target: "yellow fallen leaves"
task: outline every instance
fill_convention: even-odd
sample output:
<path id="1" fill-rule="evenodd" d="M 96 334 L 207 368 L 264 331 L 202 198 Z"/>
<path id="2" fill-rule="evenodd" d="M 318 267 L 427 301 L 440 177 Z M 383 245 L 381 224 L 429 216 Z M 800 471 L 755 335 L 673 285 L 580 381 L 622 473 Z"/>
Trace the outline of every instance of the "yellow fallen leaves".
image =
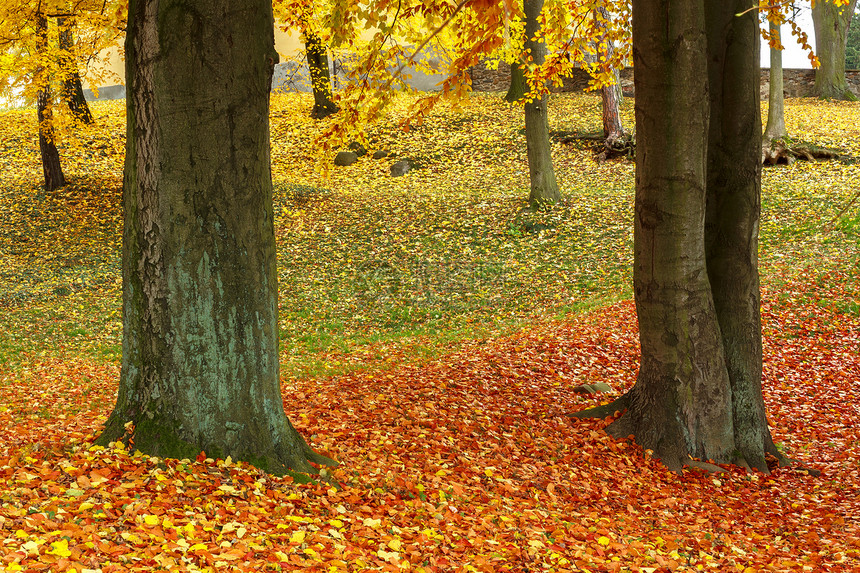
<path id="1" fill-rule="evenodd" d="M 68 540 L 62 539 L 57 541 L 51 542 L 51 549 L 47 550 L 46 553 L 55 555 L 59 557 L 69 557 L 72 553 L 69 548 Z"/>

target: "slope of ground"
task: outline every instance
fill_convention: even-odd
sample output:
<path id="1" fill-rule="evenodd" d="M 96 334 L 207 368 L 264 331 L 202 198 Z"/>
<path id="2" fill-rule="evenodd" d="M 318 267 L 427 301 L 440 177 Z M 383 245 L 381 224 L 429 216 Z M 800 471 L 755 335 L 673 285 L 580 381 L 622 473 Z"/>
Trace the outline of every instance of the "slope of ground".
<path id="1" fill-rule="evenodd" d="M 311 101 L 295 94 L 273 101 L 273 148 L 279 254 L 285 397 L 303 406 L 288 415 L 316 447 L 343 462 L 330 476 L 342 486 L 298 485 L 225 460 L 157 460 L 117 448 L 93 449 L 92 440 L 113 404 L 118 373 L 120 190 L 124 119 L 116 104 L 96 105 L 97 127 L 60 145 L 72 185 L 54 194 L 42 192 L 32 112 L 3 113 L 0 179 L 0 484 L 0 566 L 10 571 L 241 570 L 396 571 L 852 571 L 860 568 L 858 401 L 860 389 L 860 279 L 857 206 L 850 203 L 860 183 L 860 168 L 851 165 L 803 164 L 769 169 L 764 173 L 761 259 L 764 285 L 765 393 L 775 438 L 786 451 L 822 475 L 784 468 L 768 476 L 733 469 L 729 474 L 670 474 L 634 446 L 606 438 L 603 421 L 572 421 L 565 414 L 612 397 L 634 384 L 637 360 L 635 316 L 628 296 L 633 168 L 629 163 L 596 164 L 588 147 L 556 143 L 553 152 L 569 206 L 533 222 L 518 215 L 528 193 L 519 112 L 492 96 L 477 97 L 462 110 L 441 110 L 421 129 L 404 135 L 393 123 L 377 127 L 370 140 L 419 165 L 402 179 L 388 176 L 389 159 L 365 158 L 324 178 L 317 174 L 311 139 L 320 126 L 304 118 Z M 788 129 L 796 136 L 858 153 L 860 106 L 791 99 L 787 104 Z M 558 133 L 596 130 L 600 100 L 590 96 L 554 98 L 551 126 Z M 600 380 L 614 387 L 610 396 L 582 397 L 570 388 Z"/>

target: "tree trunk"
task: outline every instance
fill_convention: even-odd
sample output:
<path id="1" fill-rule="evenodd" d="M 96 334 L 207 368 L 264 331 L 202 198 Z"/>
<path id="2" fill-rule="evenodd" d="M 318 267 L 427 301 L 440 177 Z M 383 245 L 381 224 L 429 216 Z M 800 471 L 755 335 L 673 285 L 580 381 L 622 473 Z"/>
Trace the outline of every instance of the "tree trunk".
<path id="1" fill-rule="evenodd" d="M 709 0 L 706 5 L 710 107 L 707 174 L 707 205 L 705 225 L 705 241 L 708 272 L 730 384 L 733 424 L 735 462 L 768 472 L 765 453 L 780 457 L 771 437 L 766 418 L 761 384 L 762 370 L 762 347 L 760 309 L 760 290 L 757 258 L 761 184 L 760 111 L 759 97 L 760 83 L 758 21 L 755 12 L 747 12 L 755 0 Z M 783 101 L 780 84 L 778 100 Z"/>
<path id="2" fill-rule="evenodd" d="M 562 197 L 554 173 L 548 129 L 547 96 L 543 95 L 524 104 L 525 120 L 525 131 L 530 178 L 530 188 L 529 205 L 532 210 L 562 202 Z M 524 0 L 526 50 L 531 54 L 531 59 L 536 66 L 543 64 L 546 54 L 546 48 L 543 42 L 535 38 L 540 29 L 538 18 L 545 0 Z"/>
<path id="3" fill-rule="evenodd" d="M 268 122 L 271 79 L 278 56 L 274 48 L 272 3 L 258 0 L 237 4 L 228 0 L 131 0 L 126 40 L 127 110 L 127 139 L 123 194 L 125 218 L 123 238 L 123 353 L 118 399 L 98 444 L 121 439 L 145 453 L 163 457 L 195 457 L 201 450 L 211 457 L 233 457 L 272 472 L 315 472 L 309 462 L 333 463 L 312 451 L 285 415 L 279 384 L 276 253 L 274 232 Z"/>
<path id="4" fill-rule="evenodd" d="M 40 151 L 43 169 L 45 191 L 51 191 L 63 187 L 66 183 L 55 141 L 53 122 L 50 79 L 47 69 L 41 64 L 35 73 L 35 80 L 39 88 L 37 92 L 37 113 Z M 46 54 L 48 49 L 48 25 L 47 18 L 44 13 L 36 12 L 37 40 L 39 54 Z"/>
<path id="5" fill-rule="evenodd" d="M 84 96 L 77 64 L 77 59 L 74 49 L 74 42 L 73 33 L 74 25 L 72 20 L 62 17 L 57 20 L 59 31 L 60 65 L 63 75 L 62 81 L 63 85 L 63 96 L 73 116 L 79 121 L 86 124 L 91 124 L 94 120 L 90 109 Z"/>
<path id="6" fill-rule="evenodd" d="M 819 98 L 855 101 L 857 97 L 849 90 L 845 77 L 845 58 L 848 28 L 858 0 L 851 0 L 847 5 L 837 6 L 829 1 L 817 1 L 812 9 L 813 26 L 815 33 L 816 52 L 820 65 L 815 74 L 815 93 Z"/>
<path id="7" fill-rule="evenodd" d="M 618 140 L 624 138 L 624 132 L 621 121 L 620 110 L 621 97 L 620 92 L 620 75 L 617 69 L 612 71 L 616 82 L 612 85 L 606 85 L 601 88 L 602 104 L 602 120 L 607 149 L 611 149 Z M 605 56 L 609 61 L 613 56 L 614 48 L 611 40 L 608 36 L 605 23 L 598 26 L 603 30 L 603 36 L 598 43 L 598 46 L 606 45 Z M 604 23 L 609 21 L 610 16 L 605 6 L 594 9 L 594 21 L 599 23 L 601 18 Z"/>
<path id="8" fill-rule="evenodd" d="M 758 32 L 756 11 L 748 11 L 754 0 L 660 0 L 656 3 L 633 0 L 634 67 L 650 73 L 635 75 L 638 148 L 634 229 L 634 291 L 640 330 L 641 361 L 638 379 L 630 392 L 612 405 L 627 409 L 607 430 L 617 437 L 635 436 L 636 441 L 676 472 L 692 458 L 748 465 L 766 472 L 765 453 L 777 454 L 767 426 L 761 389 L 761 340 L 757 262 L 760 130 L 758 99 Z M 609 408 L 603 407 L 579 415 L 605 415 Z"/>
<path id="9" fill-rule="evenodd" d="M 687 0 L 633 1 L 634 69 L 649 71 L 635 74 L 637 139 L 636 184 L 634 231 L 634 292 L 640 329 L 641 361 L 638 379 L 630 392 L 628 410 L 608 428 L 611 434 L 621 437 L 633 434 L 641 446 L 650 450 L 669 468 L 678 472 L 689 457 L 725 461 L 732 460 L 733 442 L 731 396 L 717 320 L 707 275 L 704 247 L 706 133 L 708 129 L 708 99 L 706 43 L 703 2 Z"/>
<path id="10" fill-rule="evenodd" d="M 50 87 L 46 85 L 37 93 L 37 114 L 39 125 L 39 142 L 44 178 L 44 186 L 46 191 L 52 191 L 66 185 L 66 181 L 63 173 L 58 151 L 54 139 L 54 132 L 52 121 Z"/>
<path id="11" fill-rule="evenodd" d="M 513 62 L 510 67 L 510 84 L 509 89 L 504 98 L 508 103 L 514 103 L 522 99 L 528 91 L 527 84 L 523 68 L 518 62 Z"/>
<path id="12" fill-rule="evenodd" d="M 784 88 L 782 58 L 782 50 L 770 46 L 769 50 L 770 60 L 769 85 L 768 116 L 764 136 L 765 144 L 769 145 L 770 140 L 787 136 L 784 118 Z M 770 21 L 769 28 L 771 37 L 781 43 L 780 26 Z"/>
<path id="13" fill-rule="evenodd" d="M 311 112 L 311 117 L 315 119 L 321 119 L 337 112 L 339 107 L 332 101 L 332 92 L 329 65 L 326 49 L 317 35 L 309 31 L 304 31 L 306 54 L 311 79 L 314 98 L 314 105 Z"/>

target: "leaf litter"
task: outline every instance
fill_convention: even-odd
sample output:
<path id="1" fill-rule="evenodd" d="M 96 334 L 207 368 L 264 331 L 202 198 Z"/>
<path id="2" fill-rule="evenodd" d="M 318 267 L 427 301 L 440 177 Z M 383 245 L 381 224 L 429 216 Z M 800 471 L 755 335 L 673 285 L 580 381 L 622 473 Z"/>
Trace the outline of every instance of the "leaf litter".
<path id="1" fill-rule="evenodd" d="M 273 102 L 273 138 L 285 369 L 283 392 L 288 415 L 315 447 L 342 462 L 323 483 L 299 484 L 229 460 L 161 460 L 116 447 L 96 448 L 91 443 L 115 400 L 120 212 L 121 107 L 99 107 L 107 153 L 81 152 L 74 184 L 60 194 L 39 199 L 36 142 L 21 135 L 20 150 L 8 156 L 2 182 L 3 250 L 0 403 L 0 554 L 7 571 L 262 570 L 551 571 L 852 571 L 860 567 L 858 413 L 860 330 L 856 211 L 838 214 L 859 182 L 856 166 L 804 165 L 770 169 L 764 175 L 762 235 L 764 388 L 774 438 L 787 453 L 823 473 L 816 478 L 796 468 L 775 468 L 771 476 L 748 472 L 671 474 L 636 446 L 601 432 L 607 421 L 572 421 L 566 414 L 612 398 L 634 384 L 638 358 L 635 312 L 627 297 L 632 165 L 596 165 L 585 147 L 557 145 L 554 150 L 571 211 L 540 220 L 547 228 L 533 234 L 518 215 L 528 189 L 516 110 L 483 96 L 459 112 L 439 111 L 438 128 L 402 135 L 394 125 L 376 127 L 380 142 L 425 164 L 398 180 L 368 158 L 323 180 L 315 170 L 307 99 L 291 95 Z M 825 144 L 856 145 L 857 107 L 789 99 L 788 128 Z M 595 97 L 556 97 L 555 127 L 567 131 L 595 129 Z M 575 385 L 608 382 L 612 394 L 582 396 Z M 288 365 L 316 360 L 328 366 L 316 374 Z M 437 344 L 436 354 L 416 359 L 417 348 Z M 825 133 L 809 117 L 832 118 Z M 412 306 L 424 315 L 397 314 Z M 31 126 L 13 114 L 9 124 Z"/>

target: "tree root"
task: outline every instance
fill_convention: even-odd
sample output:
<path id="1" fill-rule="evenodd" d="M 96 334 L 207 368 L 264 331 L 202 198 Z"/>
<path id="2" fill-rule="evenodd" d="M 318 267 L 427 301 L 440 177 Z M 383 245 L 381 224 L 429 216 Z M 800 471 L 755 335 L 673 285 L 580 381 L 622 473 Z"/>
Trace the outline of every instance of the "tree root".
<path id="1" fill-rule="evenodd" d="M 821 475 L 821 471 L 807 466 L 802 465 L 800 461 L 788 457 L 779 451 L 768 435 L 765 445 L 765 453 L 767 464 L 762 467 L 753 467 L 742 454 L 738 453 L 738 457 L 730 462 L 749 471 L 758 470 L 767 474 L 773 466 L 784 468 L 792 466 L 794 471 L 800 472 L 816 477 Z M 689 468 L 701 470 L 712 473 L 725 473 L 727 470 L 713 463 L 690 459 L 682 459 L 686 456 L 679 456 L 679 452 L 672 452 L 671 448 L 667 451 L 654 454 L 669 470 L 681 474 L 684 468 Z M 579 419 L 598 418 L 606 418 L 623 412 L 629 408 L 631 399 L 629 392 L 608 403 L 586 409 L 578 412 L 568 413 L 566 417 Z M 627 416 L 622 416 L 606 428 L 607 434 L 619 438 L 629 437 L 636 434 Z"/>
<path id="2" fill-rule="evenodd" d="M 606 418 L 613 415 L 617 412 L 622 412 L 627 409 L 629 402 L 629 394 L 625 394 L 611 402 L 574 413 L 567 414 L 568 417 L 581 419 L 594 418 Z"/>
<path id="3" fill-rule="evenodd" d="M 780 137 L 772 139 L 763 139 L 762 146 L 762 165 L 792 164 L 799 159 L 814 162 L 818 160 L 838 160 L 844 163 L 855 163 L 857 159 L 837 149 L 822 147 L 809 142 L 795 141 L 787 137 Z"/>
<path id="4" fill-rule="evenodd" d="M 625 157 L 631 160 L 635 155 L 635 138 L 630 132 L 623 132 L 621 135 L 607 138 L 603 144 L 603 148 L 595 157 L 595 161 L 601 164 L 610 159 L 618 157 Z"/>
<path id="5" fill-rule="evenodd" d="M 554 140 L 564 144 L 569 144 L 579 140 L 600 142 L 600 145 L 595 145 L 593 149 L 596 154 L 594 158 L 599 164 L 614 158 L 622 157 L 633 160 L 635 154 L 635 138 L 634 134 L 625 131 L 620 135 L 607 138 L 602 131 L 582 133 L 558 131 L 550 133 Z"/>

